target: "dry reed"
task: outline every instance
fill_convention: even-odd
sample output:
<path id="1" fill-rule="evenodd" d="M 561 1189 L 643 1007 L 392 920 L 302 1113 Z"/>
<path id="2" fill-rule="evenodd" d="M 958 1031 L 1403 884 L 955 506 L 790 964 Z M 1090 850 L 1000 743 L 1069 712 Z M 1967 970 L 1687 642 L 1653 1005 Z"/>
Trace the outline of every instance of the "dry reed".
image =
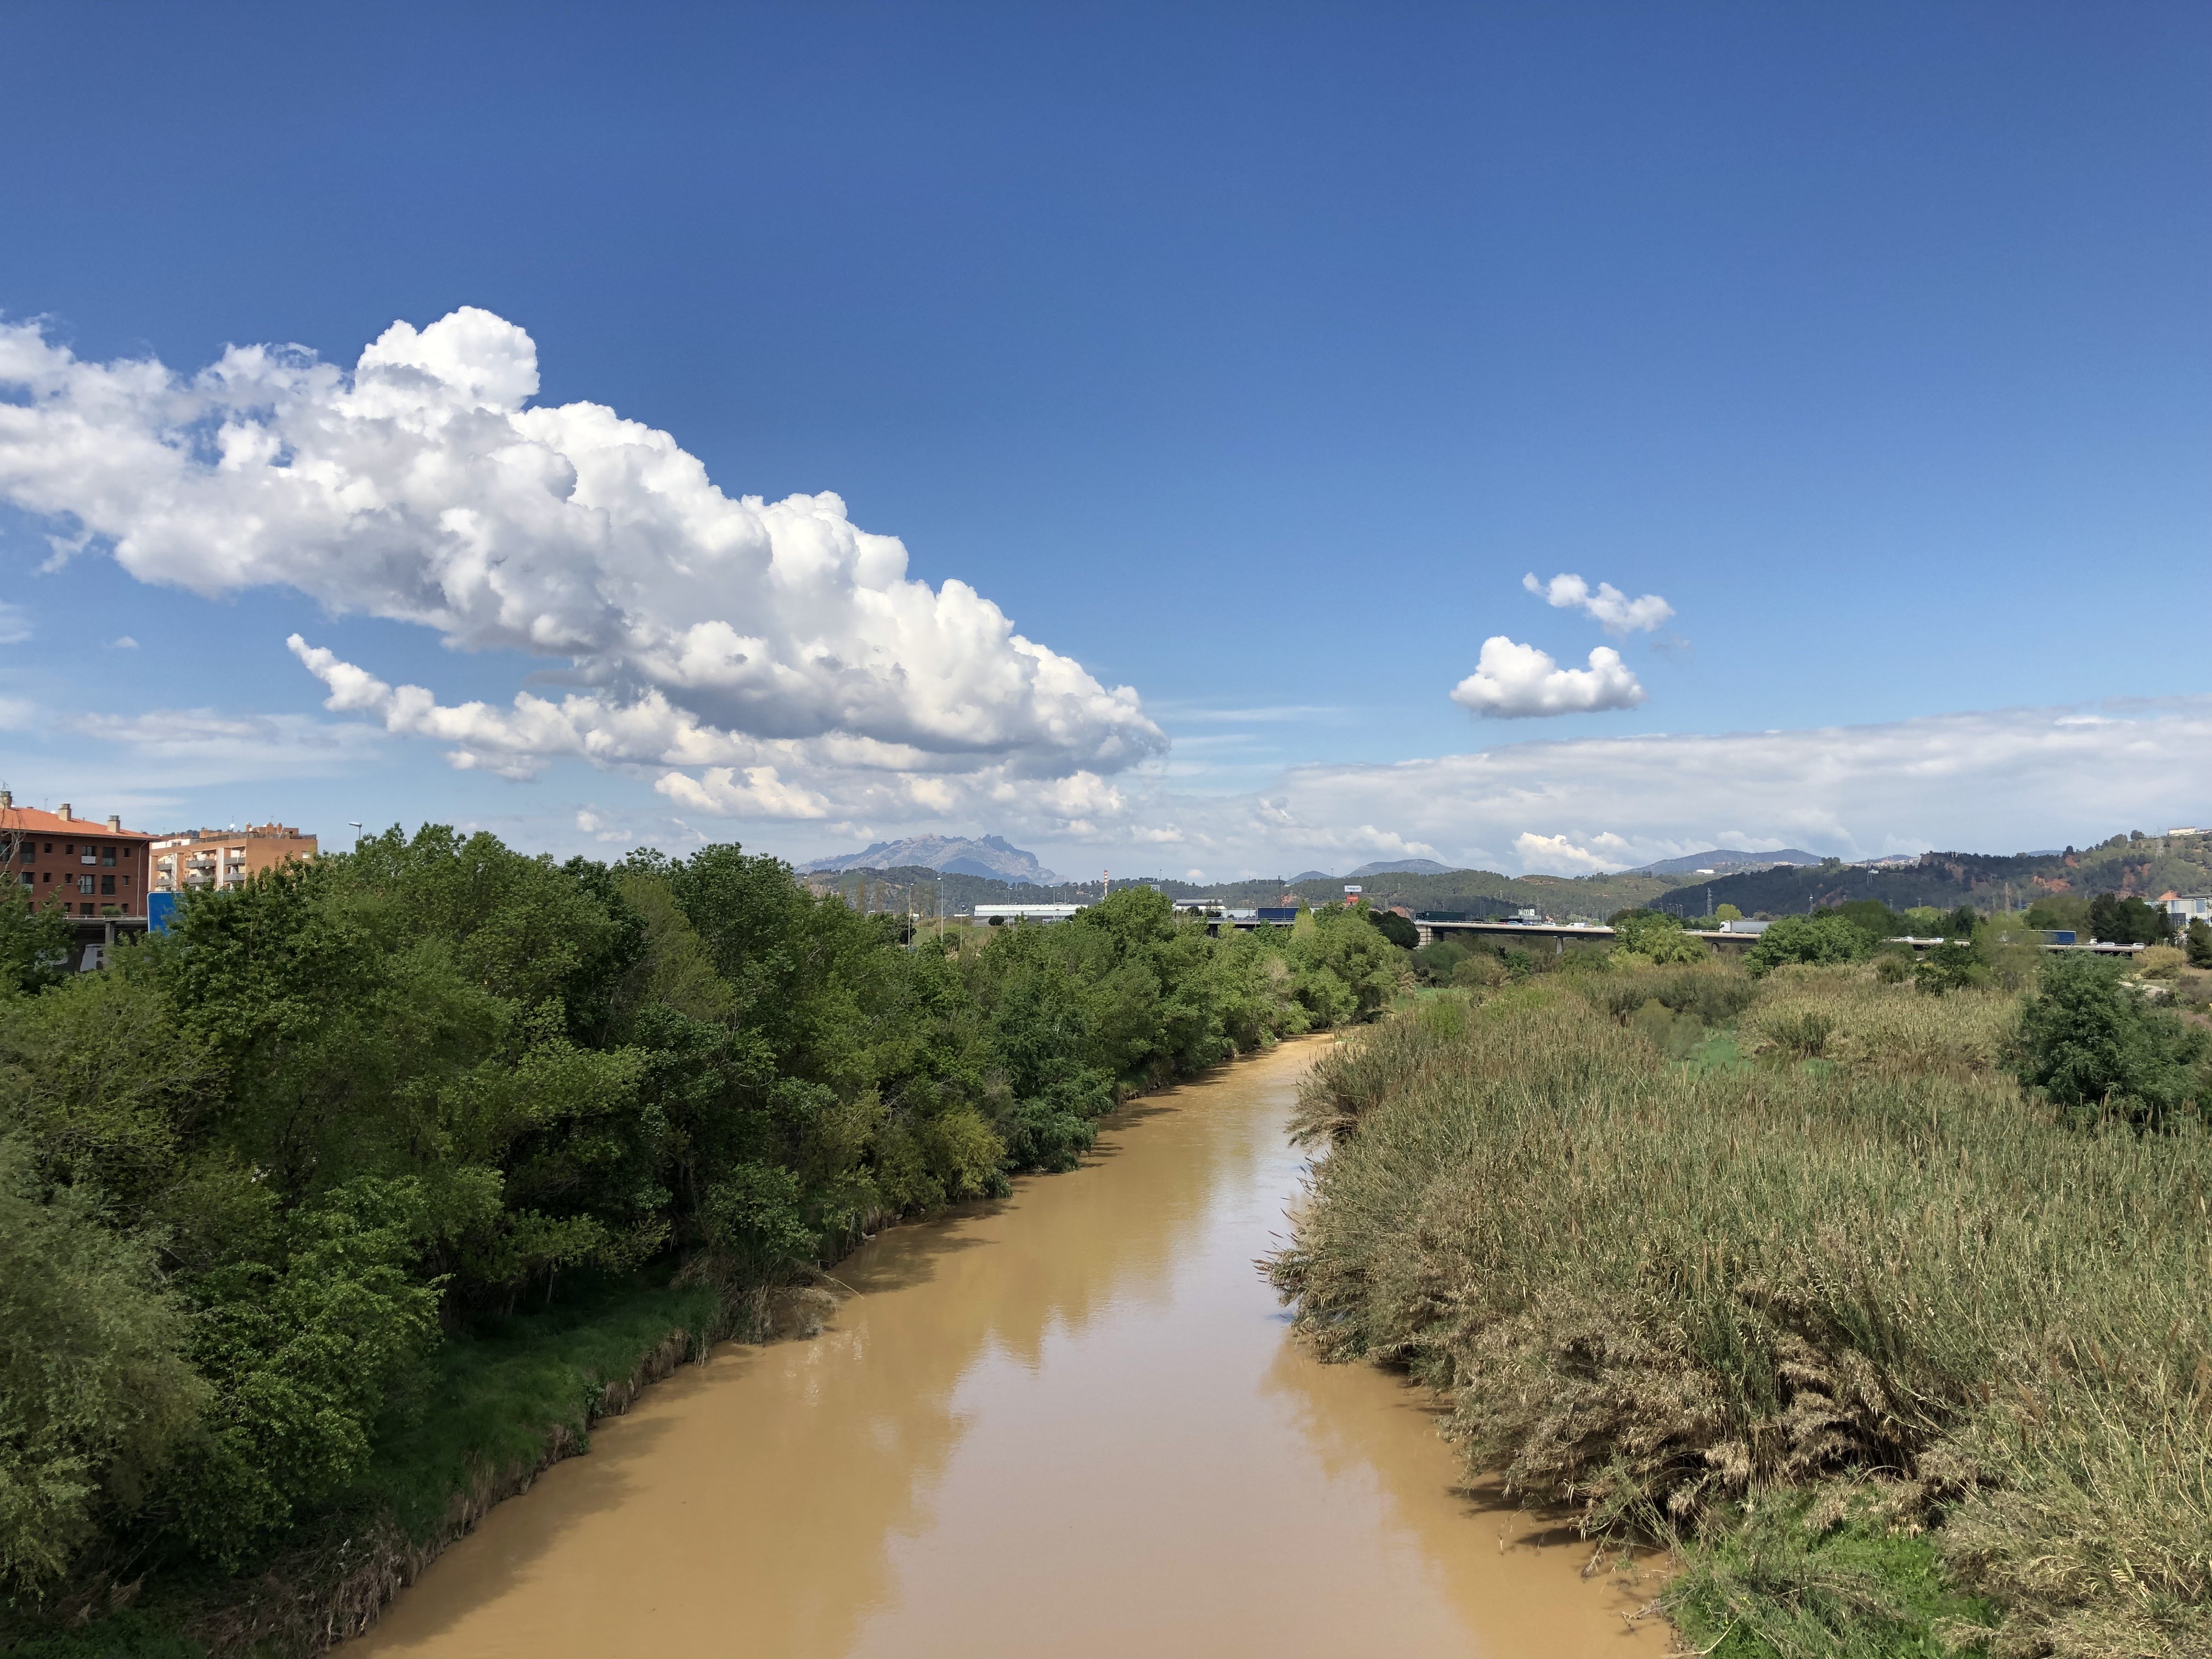
<path id="1" fill-rule="evenodd" d="M 1741 1019 L 1744 1037 L 1769 1063 L 1718 1069 L 1674 1066 L 1606 1007 L 1552 992 L 1511 994 L 1467 1017 L 1400 1020 L 1326 1058 L 1308 1084 L 1301 1128 L 1335 1142 L 1274 1277 L 1324 1354 L 1400 1363 L 1449 1393 L 1450 1431 L 1474 1468 L 1499 1471 L 1534 1500 L 1577 1505 L 1588 1526 L 1710 1535 L 1749 1498 L 1857 1483 L 1898 1525 L 1933 1525 L 1961 1577 L 2000 1607 L 1997 1651 L 2092 1658 L 2211 1652 L 2212 1316 L 2203 1294 L 2212 1264 L 2212 1142 L 2194 1128 L 2168 1135 L 2069 1130 L 1990 1068 L 2014 1001 L 1990 993 L 1928 998 L 1860 973 L 1776 975 Z"/>

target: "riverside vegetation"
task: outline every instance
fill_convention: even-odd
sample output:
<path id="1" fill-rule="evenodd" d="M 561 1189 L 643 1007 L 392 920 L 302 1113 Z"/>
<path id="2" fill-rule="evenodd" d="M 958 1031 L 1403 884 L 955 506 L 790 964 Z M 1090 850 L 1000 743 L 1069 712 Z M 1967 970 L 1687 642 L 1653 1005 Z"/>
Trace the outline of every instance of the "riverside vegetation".
<path id="1" fill-rule="evenodd" d="M 54 975 L 50 921 L 0 902 L 0 1644 L 27 1656 L 313 1651 L 357 1626 L 437 1547 L 649 1378 L 721 1334 L 762 1331 L 827 1263 L 891 1220 L 1006 1190 L 1012 1173 L 1073 1168 L 1116 1099 L 1291 1034 L 1369 1018 L 1411 982 L 1403 951 L 1351 911 L 1217 940 L 1152 891 L 1125 890 L 1067 922 L 902 939 L 891 921 L 807 894 L 784 865 L 731 848 L 562 865 L 434 826 L 185 900 L 169 933 L 116 953 L 105 973 Z"/>
<path id="2" fill-rule="evenodd" d="M 2208 1033 L 2157 1002 L 2203 1004 L 2205 987 L 2182 950 L 2146 952 L 2137 975 L 2081 956 L 2047 959 L 2004 920 L 1952 918 L 1953 940 L 1922 960 L 1880 951 L 1880 932 L 1836 912 L 1771 930 L 1748 966 L 1702 962 L 1658 921 L 1639 950 L 1516 963 L 1422 951 L 1421 971 L 1449 986 L 1320 1062 L 1302 1095 L 1300 1133 L 1330 1146 L 1291 1243 L 1270 1265 L 1303 1332 L 1327 1357 L 1395 1364 L 1443 1392 L 1470 1475 L 1498 1474 L 1526 1501 L 1570 1509 L 1589 1534 L 1673 1546 L 1682 1564 L 1660 1599 L 1693 1650 L 1723 1659 L 1964 1653 L 2096 1659 L 2212 1653 L 2212 1148 Z"/>

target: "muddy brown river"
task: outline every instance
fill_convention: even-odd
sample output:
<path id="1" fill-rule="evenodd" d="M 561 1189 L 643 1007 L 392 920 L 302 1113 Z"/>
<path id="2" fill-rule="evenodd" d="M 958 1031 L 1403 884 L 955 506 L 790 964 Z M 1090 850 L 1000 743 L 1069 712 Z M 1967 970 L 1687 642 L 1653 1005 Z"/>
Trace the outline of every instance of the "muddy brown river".
<path id="1" fill-rule="evenodd" d="M 1551 1539 L 1514 1512 L 1457 1489 L 1457 1467 L 1423 1394 L 1367 1367 L 1321 1365 L 1290 1338 L 1285 1316 L 1253 1264 L 1281 1233 L 1304 1165 L 1284 1139 L 1297 1079 L 1319 1042 L 1294 1043 L 1118 1112 L 1083 1170 L 1020 1181 L 1012 1199 L 883 1234 L 837 1270 L 853 1292 L 816 1339 L 724 1347 L 597 1429 L 590 1455 L 557 1466 L 437 1561 L 344 1659 L 1163 1659 L 1368 1655 L 1544 1659 L 1662 1655 L 1668 1645 L 1659 1621 L 1625 1620 L 1651 1592 L 1589 1562 L 1589 1547 Z"/>

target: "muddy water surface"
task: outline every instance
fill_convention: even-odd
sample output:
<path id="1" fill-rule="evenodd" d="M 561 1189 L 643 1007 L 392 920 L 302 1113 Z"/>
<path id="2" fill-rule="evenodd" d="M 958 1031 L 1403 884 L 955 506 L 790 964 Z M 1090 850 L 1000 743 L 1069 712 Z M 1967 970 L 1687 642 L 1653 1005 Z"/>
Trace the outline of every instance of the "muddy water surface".
<path id="1" fill-rule="evenodd" d="M 343 1659 L 605 1659 L 674 1654 L 768 1659 L 1222 1659 L 1225 1656 L 1486 1656 L 1503 1659 L 1661 1655 L 1668 1645 L 1656 1623 L 1623 1619 L 1650 1594 L 1603 1571 L 1584 1578 L 1588 1547 L 1543 1542 L 1516 1516 L 1455 1491 L 1456 1468 L 1421 1395 L 1375 1370 L 1319 1365 L 1289 1340 L 1284 1314 L 1252 1265 L 1279 1234 L 1303 1166 L 1283 1137 L 1297 1077 L 1319 1048 L 1307 1042 L 1136 1103 L 1112 1119 L 1089 1168 L 1020 1182 L 1012 1200 L 883 1235 L 838 1269 L 854 1291 L 818 1339 L 722 1349 L 596 1431 L 591 1455 L 558 1466 L 446 1554 Z"/>

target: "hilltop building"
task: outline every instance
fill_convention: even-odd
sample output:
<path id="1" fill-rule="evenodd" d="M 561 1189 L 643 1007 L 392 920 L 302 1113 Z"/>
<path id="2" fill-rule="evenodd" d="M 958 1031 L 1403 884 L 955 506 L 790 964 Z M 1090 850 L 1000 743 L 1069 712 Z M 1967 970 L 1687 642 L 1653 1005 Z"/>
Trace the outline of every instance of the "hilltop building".
<path id="1" fill-rule="evenodd" d="M 10 792 L 0 790 L 0 874 L 36 905 L 58 907 L 64 914 L 85 918 L 144 918 L 149 889 L 149 834 L 123 830 L 118 815 L 100 821 L 76 817 L 70 803 L 63 803 L 56 813 L 15 806 Z"/>
<path id="2" fill-rule="evenodd" d="M 2177 933 L 2185 931 L 2192 921 L 2202 920 L 2212 925 L 2212 894 L 2181 895 L 2170 890 L 2157 898 L 2149 902 L 2154 908 L 2164 909 Z"/>
<path id="3" fill-rule="evenodd" d="M 167 893 L 238 887 L 256 873 L 294 860 L 313 860 L 318 853 L 318 838 L 289 826 L 269 823 L 240 830 L 206 829 L 173 832 L 152 839 L 152 890 Z"/>

